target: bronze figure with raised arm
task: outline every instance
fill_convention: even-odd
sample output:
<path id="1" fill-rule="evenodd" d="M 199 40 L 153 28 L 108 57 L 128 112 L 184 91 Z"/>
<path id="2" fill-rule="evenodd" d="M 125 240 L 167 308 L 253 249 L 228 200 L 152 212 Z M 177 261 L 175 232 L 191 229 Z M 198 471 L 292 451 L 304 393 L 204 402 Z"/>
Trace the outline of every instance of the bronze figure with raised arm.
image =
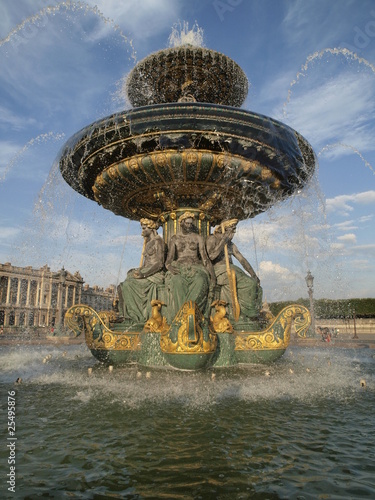
<path id="1" fill-rule="evenodd" d="M 215 273 L 217 278 L 217 283 L 220 287 L 220 299 L 226 301 L 229 305 L 229 317 L 231 321 L 238 321 L 238 319 L 247 320 L 255 319 L 259 314 L 262 304 L 262 292 L 259 279 L 251 265 L 241 253 L 232 241 L 236 231 L 238 219 L 225 220 L 215 228 L 213 235 L 209 236 L 206 243 L 208 254 L 214 266 Z M 239 267 L 233 264 L 232 256 L 236 258 L 248 274 L 247 274 Z"/>

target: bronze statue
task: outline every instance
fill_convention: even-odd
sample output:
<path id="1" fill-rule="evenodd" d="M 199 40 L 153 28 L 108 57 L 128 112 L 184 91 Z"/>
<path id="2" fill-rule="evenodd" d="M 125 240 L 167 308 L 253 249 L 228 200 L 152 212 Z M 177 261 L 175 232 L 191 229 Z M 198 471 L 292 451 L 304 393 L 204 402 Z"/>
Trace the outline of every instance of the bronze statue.
<path id="1" fill-rule="evenodd" d="M 258 277 L 250 264 L 240 252 L 232 240 L 236 230 L 238 219 L 223 221 L 223 223 L 215 228 L 213 235 L 209 236 L 206 243 L 208 254 L 214 266 L 215 273 L 217 278 L 217 283 L 220 287 L 220 300 L 223 300 L 229 304 L 229 317 L 231 321 L 237 321 L 240 317 L 245 320 L 258 317 L 262 304 L 262 291 Z M 232 263 L 232 255 L 238 260 L 248 274 L 247 274 L 240 268 Z"/>
<path id="2" fill-rule="evenodd" d="M 157 293 L 158 285 L 164 284 L 164 264 L 165 246 L 163 240 L 156 231 L 158 226 L 155 222 L 149 219 L 144 218 L 140 220 L 144 241 L 140 265 L 138 269 L 132 269 L 128 271 L 127 278 L 118 286 L 120 307 L 125 320 L 131 320 L 136 323 L 144 323 L 150 318 L 151 312 L 151 301 L 159 298 Z"/>
<path id="3" fill-rule="evenodd" d="M 212 264 L 207 254 L 203 238 L 194 231 L 194 222 L 195 214 L 191 212 L 186 212 L 180 216 L 179 221 L 181 232 L 171 237 L 168 254 L 166 261 L 166 267 L 167 271 L 166 278 L 169 294 L 167 311 L 168 321 L 170 324 L 182 306 L 187 301 L 194 301 L 197 305 L 203 314 L 207 314 L 210 301 L 209 295 L 216 283 L 216 279 Z"/>

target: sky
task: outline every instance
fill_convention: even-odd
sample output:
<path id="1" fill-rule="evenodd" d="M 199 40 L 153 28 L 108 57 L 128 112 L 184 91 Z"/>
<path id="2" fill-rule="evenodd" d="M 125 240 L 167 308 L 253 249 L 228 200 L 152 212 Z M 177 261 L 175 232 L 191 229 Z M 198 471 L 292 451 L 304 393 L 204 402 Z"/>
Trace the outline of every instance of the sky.
<path id="1" fill-rule="evenodd" d="M 251 220 L 240 221 L 234 241 L 258 274 L 267 301 L 292 300 L 307 296 L 305 277 L 309 269 L 314 275 L 314 298 L 352 298 L 375 297 L 375 113 L 375 0 L 89 0 L 85 2 L 59 2 L 51 0 L 14 0 L 0 3 L 0 263 L 39 268 L 47 264 L 55 272 L 63 267 L 73 273 L 78 270 L 87 284 L 106 287 L 123 281 L 129 268 L 138 267 L 142 245 L 139 223 L 116 216 L 76 193 L 63 181 L 55 161 L 68 138 L 85 126 L 112 113 L 130 108 L 122 89 L 127 75 L 136 63 L 151 53 L 169 47 L 171 33 L 189 28 L 203 33 L 203 45 L 233 58 L 246 73 L 251 87 L 243 109 L 270 116 L 294 128 L 310 142 L 318 159 L 317 171 L 310 183 L 297 194 Z"/>

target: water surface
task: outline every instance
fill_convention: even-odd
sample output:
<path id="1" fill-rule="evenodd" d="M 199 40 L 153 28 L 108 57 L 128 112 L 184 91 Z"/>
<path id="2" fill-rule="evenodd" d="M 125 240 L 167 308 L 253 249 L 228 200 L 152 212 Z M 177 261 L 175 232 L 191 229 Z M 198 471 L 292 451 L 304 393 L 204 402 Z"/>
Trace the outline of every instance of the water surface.
<path id="1" fill-rule="evenodd" d="M 4 479 L 1 486 L 8 498 L 62 498 L 103 499 L 107 498 L 232 499 L 345 499 L 375 498 L 375 358 L 372 349 L 291 348 L 280 361 L 269 366 L 256 366 L 228 371 L 193 373 L 159 370 L 148 373 L 135 367 L 116 369 L 112 373 L 97 363 L 85 346 L 2 346 L 0 352 L 3 436 L 0 461 L 8 471 L 7 435 L 5 407 L 7 391 L 16 390 L 16 496 L 7 491 Z M 18 376 L 23 378 L 21 386 L 13 384 Z M 93 367 L 92 376 L 88 375 L 88 367 Z M 361 380 L 365 380 L 367 387 L 361 387 Z"/>

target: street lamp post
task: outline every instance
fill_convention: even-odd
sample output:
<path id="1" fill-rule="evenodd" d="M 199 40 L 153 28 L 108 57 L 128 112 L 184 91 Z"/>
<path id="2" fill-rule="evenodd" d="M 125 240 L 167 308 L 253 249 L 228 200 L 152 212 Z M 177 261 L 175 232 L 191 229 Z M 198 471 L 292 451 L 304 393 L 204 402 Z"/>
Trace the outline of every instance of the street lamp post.
<path id="1" fill-rule="evenodd" d="M 310 310 L 312 323 L 311 324 L 314 336 L 316 335 L 315 318 L 314 308 L 313 293 L 313 286 L 314 278 L 309 269 L 305 278 L 305 280 L 307 285 L 309 298 L 310 302 Z"/>

